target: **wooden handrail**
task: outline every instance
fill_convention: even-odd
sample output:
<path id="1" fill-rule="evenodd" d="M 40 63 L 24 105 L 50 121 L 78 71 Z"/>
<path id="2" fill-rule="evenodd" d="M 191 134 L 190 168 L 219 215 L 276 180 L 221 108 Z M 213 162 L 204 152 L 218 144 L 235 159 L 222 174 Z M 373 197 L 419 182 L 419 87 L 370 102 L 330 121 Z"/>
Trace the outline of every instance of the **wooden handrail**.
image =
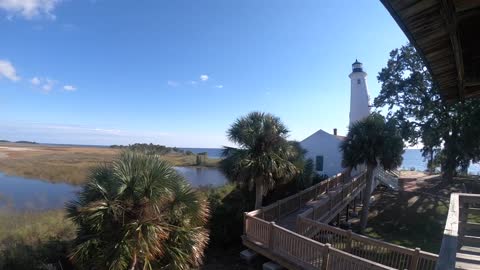
<path id="1" fill-rule="evenodd" d="M 440 256 L 435 269 L 439 270 L 448 269 L 455 269 L 456 263 L 457 252 L 461 242 L 469 238 L 464 236 L 466 231 L 472 226 L 476 225 L 472 223 L 468 223 L 469 206 L 473 204 L 480 204 L 480 194 L 452 193 L 450 199 L 449 209 L 445 226 L 443 239 L 439 255 Z M 474 212 L 478 212 L 475 209 Z"/>
<path id="2" fill-rule="evenodd" d="M 244 234 L 249 241 L 267 250 L 301 269 L 388 269 L 428 270 L 433 269 L 438 256 L 418 249 L 414 250 L 373 239 L 321 223 L 314 220 L 326 216 L 331 216 L 335 214 L 359 192 L 364 189 L 366 180 L 364 172 L 346 183 L 344 175 L 339 174 L 313 186 L 269 205 L 248 213 L 244 213 Z M 318 200 L 321 195 L 325 197 L 316 205 L 297 215 L 296 233 L 278 225 L 274 222 L 301 208 L 304 204 L 311 200 Z M 319 237 L 330 237 L 330 239 L 320 239 Z M 319 231 L 325 232 L 318 236 Z"/>
<path id="3" fill-rule="evenodd" d="M 357 256 L 399 269 L 408 268 L 409 270 L 424 269 L 433 269 L 438 256 L 434 254 L 422 251 L 419 249 L 412 249 L 389 243 L 380 240 L 374 239 L 345 230 L 338 228 L 316 221 L 300 217 L 297 221 L 297 231 L 298 233 L 312 238 L 321 242 L 324 241 L 328 242 L 338 249 L 346 251 Z M 361 249 L 364 247 L 369 247 L 368 253 Z M 397 258 L 397 260 L 390 260 L 388 256 Z M 419 261 L 425 267 L 419 268 Z"/>

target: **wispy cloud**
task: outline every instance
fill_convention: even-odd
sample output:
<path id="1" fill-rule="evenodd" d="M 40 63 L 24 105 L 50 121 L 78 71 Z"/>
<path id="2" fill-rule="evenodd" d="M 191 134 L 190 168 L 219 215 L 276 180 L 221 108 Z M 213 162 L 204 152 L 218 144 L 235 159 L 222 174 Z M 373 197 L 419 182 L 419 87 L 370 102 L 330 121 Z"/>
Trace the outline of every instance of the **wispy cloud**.
<path id="1" fill-rule="evenodd" d="M 174 80 L 169 80 L 167 81 L 167 85 L 171 87 L 187 86 L 191 86 L 196 87 L 200 85 L 201 84 L 211 85 L 209 81 L 211 78 L 206 74 L 201 74 L 196 80 L 192 80 L 181 82 Z M 225 87 L 221 84 L 216 84 L 218 85 L 213 85 L 213 87 L 217 88 L 221 88 Z"/>
<path id="2" fill-rule="evenodd" d="M 45 17 L 51 19 L 55 19 L 53 12 L 56 7 L 62 0 L 0 0 L 0 9 L 4 10 L 8 18 L 12 19 L 13 17 L 20 16 L 24 18 L 29 20 L 34 18 Z"/>
<path id="3" fill-rule="evenodd" d="M 136 142 L 143 143 L 152 143 L 170 146 L 185 147 L 218 147 L 221 145 L 230 145 L 224 134 L 195 132 L 195 134 L 155 130 L 136 130 L 119 129 L 108 127 L 95 127 L 79 125 L 47 123 L 40 123 L 9 121 L 0 121 L 0 133 L 3 139 L 14 141 L 23 140 L 48 143 L 83 144 L 92 145 L 131 144 Z"/>
<path id="4" fill-rule="evenodd" d="M 169 80 L 168 82 L 167 80 L 167 85 L 171 87 L 177 87 L 181 84 L 179 82 L 171 80 Z"/>
<path id="5" fill-rule="evenodd" d="M 10 61 L 6 60 L 0 60 L 0 80 L 3 76 L 4 77 L 12 81 L 19 81 L 20 79 L 21 78 L 17 75 L 15 67 L 14 67 Z"/>
<path id="6" fill-rule="evenodd" d="M 45 93 L 48 93 L 52 91 L 54 87 L 58 82 L 55 80 L 53 80 L 48 78 L 42 79 L 43 78 L 34 77 L 39 80 L 35 80 L 35 83 L 38 83 L 36 84 L 34 84 L 32 80 L 32 84 L 37 87 L 42 91 Z"/>
<path id="7" fill-rule="evenodd" d="M 60 82 L 56 80 L 48 78 L 44 78 L 36 76 L 30 79 L 30 81 L 31 85 L 35 88 L 45 93 L 49 93 L 53 90 L 55 90 L 56 86 L 60 84 Z M 64 89 L 63 90 L 68 92 L 72 92 L 77 90 L 77 87 L 73 85 L 69 84 L 64 84 L 66 85 L 60 86 L 60 89 Z"/>
<path id="8" fill-rule="evenodd" d="M 75 86 L 71 85 L 64 85 L 63 88 L 65 91 L 76 91 L 77 89 Z"/>
<path id="9" fill-rule="evenodd" d="M 39 85 L 41 82 L 40 78 L 36 77 L 33 77 L 30 81 L 32 85 Z"/>

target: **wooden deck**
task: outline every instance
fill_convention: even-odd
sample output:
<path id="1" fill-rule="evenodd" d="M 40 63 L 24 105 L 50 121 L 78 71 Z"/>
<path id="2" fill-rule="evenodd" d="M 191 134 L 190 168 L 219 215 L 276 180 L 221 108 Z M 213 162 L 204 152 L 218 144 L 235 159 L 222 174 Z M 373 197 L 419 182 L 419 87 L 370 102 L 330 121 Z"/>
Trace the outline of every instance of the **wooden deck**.
<path id="1" fill-rule="evenodd" d="M 480 269 L 480 223 L 475 223 L 480 217 L 480 194 L 453 193 L 451 196 L 448 215 L 445 227 L 440 254 L 440 258 L 436 270 L 450 269 Z"/>
<path id="2" fill-rule="evenodd" d="M 372 239 L 330 226 L 326 224 L 337 216 L 356 198 L 360 195 L 365 188 L 365 174 L 360 175 L 351 180 L 340 174 L 325 181 L 275 203 L 257 210 L 245 214 L 243 244 L 249 248 L 289 269 L 328 269 L 342 270 L 355 269 L 359 270 L 376 269 L 384 269 L 434 270 L 438 256 L 418 249 L 411 249 Z"/>

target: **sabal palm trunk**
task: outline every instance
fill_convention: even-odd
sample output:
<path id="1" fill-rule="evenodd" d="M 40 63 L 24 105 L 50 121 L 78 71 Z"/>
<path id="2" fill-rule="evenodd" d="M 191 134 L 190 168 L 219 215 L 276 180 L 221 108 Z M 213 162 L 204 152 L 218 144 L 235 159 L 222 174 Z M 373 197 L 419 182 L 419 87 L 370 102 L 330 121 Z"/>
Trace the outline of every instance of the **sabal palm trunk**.
<path id="1" fill-rule="evenodd" d="M 369 210 L 370 204 L 370 200 L 374 177 L 373 172 L 375 168 L 375 166 L 371 165 L 367 165 L 366 180 L 366 186 L 362 199 L 362 208 L 360 220 L 360 232 L 363 233 L 366 227 L 368 219 Z"/>
<path id="2" fill-rule="evenodd" d="M 264 191 L 263 182 L 261 178 L 257 178 L 255 181 L 255 190 L 256 194 L 255 201 L 255 209 L 258 209 L 262 207 L 263 199 L 263 195 Z"/>

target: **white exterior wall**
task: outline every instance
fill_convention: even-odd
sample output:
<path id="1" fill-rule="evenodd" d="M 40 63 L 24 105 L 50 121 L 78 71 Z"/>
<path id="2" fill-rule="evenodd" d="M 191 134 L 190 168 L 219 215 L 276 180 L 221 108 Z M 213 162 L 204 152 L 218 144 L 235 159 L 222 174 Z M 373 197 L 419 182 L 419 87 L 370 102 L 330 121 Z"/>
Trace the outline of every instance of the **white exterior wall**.
<path id="1" fill-rule="evenodd" d="M 319 174 L 325 174 L 331 176 L 341 172 L 344 170 L 341 165 L 342 159 L 342 153 L 339 148 L 340 144 L 342 140 L 338 137 L 330 134 L 322 130 L 320 130 L 300 142 L 301 146 L 307 151 L 306 158 L 311 158 L 314 163 L 314 170 Z M 316 156 L 323 156 L 323 171 L 316 171 Z"/>
<path id="2" fill-rule="evenodd" d="M 367 117 L 370 113 L 369 103 L 369 99 L 366 81 L 367 73 L 363 72 L 364 71 L 360 72 L 352 72 L 349 76 L 351 80 L 351 94 L 350 105 L 349 126 L 354 123 Z"/>

